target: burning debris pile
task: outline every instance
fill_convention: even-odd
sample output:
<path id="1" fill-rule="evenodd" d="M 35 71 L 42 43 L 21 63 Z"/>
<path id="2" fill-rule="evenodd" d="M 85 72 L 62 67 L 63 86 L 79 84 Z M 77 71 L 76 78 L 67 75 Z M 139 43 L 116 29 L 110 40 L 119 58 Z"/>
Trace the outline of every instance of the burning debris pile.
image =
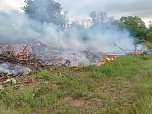
<path id="1" fill-rule="evenodd" d="M 146 51 L 140 51 L 140 52 L 136 50 L 136 52 L 129 53 L 125 54 L 107 54 L 103 52 L 98 52 L 93 49 L 87 48 L 85 49 L 87 50 L 78 51 L 78 52 L 67 48 L 55 47 L 39 42 L 32 42 L 34 43 L 22 44 L 13 44 L 7 45 L 5 44 L 0 46 L 0 78 L 4 78 L 6 75 L 9 76 L 17 76 L 30 73 L 32 70 L 38 67 L 45 67 L 54 65 L 57 66 L 71 67 L 75 66 L 88 65 L 93 65 L 93 64 L 98 66 L 106 64 L 108 62 L 116 60 L 117 57 L 121 55 L 134 55 L 139 54 L 137 55 L 144 54 L 148 54 L 144 52 Z"/>
<path id="2" fill-rule="evenodd" d="M 29 62 L 27 61 L 28 55 L 24 53 L 21 55 L 20 55 L 21 53 L 16 54 L 17 52 L 17 50 L 14 50 L 14 47 L 12 47 L 9 45 L 1 45 L 0 50 L 0 78 L 4 78 L 6 76 L 20 76 L 18 75 L 28 74 L 30 71 L 31 73 L 31 71 L 30 67 L 29 67 L 25 65 L 22 65 L 26 62 Z"/>
<path id="3" fill-rule="evenodd" d="M 96 65 L 98 66 L 106 64 L 108 62 L 109 62 L 113 61 L 117 59 L 117 56 L 115 55 L 107 55 Z"/>
<path id="4" fill-rule="evenodd" d="M 89 51 L 75 52 L 69 49 L 65 49 L 57 47 L 52 47 L 48 45 L 44 44 L 40 42 L 33 43 L 29 44 L 19 44 L 1 45 L 0 50 L 0 78 L 4 78 L 6 76 L 17 76 L 30 73 L 32 70 L 38 67 L 45 67 L 54 65 L 57 66 L 71 67 L 74 66 L 86 65 L 95 64 L 99 58 L 88 50 Z"/>
<path id="5" fill-rule="evenodd" d="M 5 76 L 19 76 L 30 73 L 31 71 L 31 69 L 20 64 L 14 64 L 7 62 L 3 62 L 1 63 L 0 64 L 0 72 L 1 70 L 0 75 L 0 79 L 5 78 Z"/>

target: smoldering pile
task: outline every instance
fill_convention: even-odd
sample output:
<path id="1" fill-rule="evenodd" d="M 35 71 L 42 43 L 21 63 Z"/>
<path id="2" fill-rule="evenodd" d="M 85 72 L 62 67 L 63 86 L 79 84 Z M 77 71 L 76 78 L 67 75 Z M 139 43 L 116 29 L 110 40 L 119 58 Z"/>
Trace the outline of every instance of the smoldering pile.
<path id="1" fill-rule="evenodd" d="M 0 77 L 3 78 L 5 77 L 3 76 L 19 76 L 21 75 L 30 73 L 33 70 L 40 67 L 42 68 L 50 66 L 56 66 L 69 67 L 85 65 L 89 65 L 96 64 L 102 57 L 103 56 L 101 52 L 94 52 L 96 51 L 92 49 L 88 49 L 80 51 L 74 51 L 70 49 L 67 48 L 65 49 L 61 47 L 53 47 L 48 45 L 41 42 L 29 42 L 31 43 L 8 44 L 1 44 L 0 49 Z"/>
<path id="2" fill-rule="evenodd" d="M 18 76 L 30 73 L 33 70 L 37 68 L 45 68 L 49 66 L 55 66 L 68 67 L 72 67 L 84 65 L 99 65 L 100 63 L 104 63 L 107 61 L 105 60 L 104 59 L 105 57 L 108 53 L 105 52 L 101 50 L 102 51 L 95 51 L 97 50 L 92 48 L 86 47 L 85 49 L 79 50 L 75 50 L 67 48 L 59 47 L 54 47 L 51 45 L 45 44 L 39 41 L 32 41 L 24 43 L 6 44 L 1 44 L 0 49 L 0 78 L 5 78 L 5 76 Z M 121 54 L 116 53 L 112 53 L 110 56 L 112 55 L 112 59 L 116 57 L 116 56 L 125 55 L 130 54 L 128 55 L 135 54 L 133 55 L 137 54 L 139 55 L 144 54 L 148 54 L 144 52 L 146 51 L 139 50 L 137 51 L 136 49 L 136 52 L 132 51 L 132 53 L 129 52 L 125 54 L 121 53 Z M 109 60 L 111 59 L 106 57 L 107 60 Z"/>
<path id="3" fill-rule="evenodd" d="M 0 72 L 1 70 L 0 75 L 0 79 L 5 78 L 5 76 L 19 76 L 30 73 L 31 71 L 31 69 L 20 64 L 14 64 L 7 62 L 3 62 L 1 63 L 0 64 Z"/>

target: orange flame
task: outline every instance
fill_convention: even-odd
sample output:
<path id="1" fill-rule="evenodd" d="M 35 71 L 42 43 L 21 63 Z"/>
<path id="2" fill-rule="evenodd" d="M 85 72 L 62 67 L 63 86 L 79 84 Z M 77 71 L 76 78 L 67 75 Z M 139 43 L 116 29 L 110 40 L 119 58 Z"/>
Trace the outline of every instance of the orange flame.
<path id="1" fill-rule="evenodd" d="M 103 60 L 98 63 L 97 66 L 103 65 L 107 63 L 108 62 L 110 62 L 116 60 L 116 56 L 110 55 L 106 55 L 103 59 Z"/>
<path id="2" fill-rule="evenodd" d="M 23 52 L 22 50 L 17 53 L 19 54 L 15 55 L 18 60 L 21 61 L 26 61 L 30 60 L 30 55 L 32 52 L 32 47 L 26 47 L 26 48 Z"/>

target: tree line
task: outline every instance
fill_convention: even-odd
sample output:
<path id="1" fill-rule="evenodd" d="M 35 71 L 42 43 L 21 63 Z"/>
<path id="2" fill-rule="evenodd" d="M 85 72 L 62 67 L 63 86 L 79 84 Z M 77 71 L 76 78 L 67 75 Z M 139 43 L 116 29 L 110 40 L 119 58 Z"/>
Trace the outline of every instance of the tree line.
<path id="1" fill-rule="evenodd" d="M 62 7 L 60 3 L 56 2 L 53 0 L 25 0 L 26 5 L 23 9 L 26 14 L 31 18 L 42 23 L 52 23 L 60 27 L 62 30 L 72 28 L 77 27 L 85 29 L 84 27 L 77 22 L 68 23 L 68 21 L 69 21 L 67 16 L 68 12 L 64 12 Z M 93 11 L 89 13 L 89 18 L 90 16 L 91 22 L 90 20 L 91 25 L 90 27 L 92 28 L 96 26 L 103 25 L 107 27 L 109 26 L 116 25 L 120 27 L 120 29 L 128 29 L 133 36 L 139 39 L 143 40 L 147 40 L 152 41 L 152 23 L 150 23 L 149 27 L 146 27 L 145 23 L 140 17 L 136 16 L 132 16 L 122 17 L 118 20 L 117 20 L 113 17 L 108 16 L 106 12 L 101 12 Z"/>

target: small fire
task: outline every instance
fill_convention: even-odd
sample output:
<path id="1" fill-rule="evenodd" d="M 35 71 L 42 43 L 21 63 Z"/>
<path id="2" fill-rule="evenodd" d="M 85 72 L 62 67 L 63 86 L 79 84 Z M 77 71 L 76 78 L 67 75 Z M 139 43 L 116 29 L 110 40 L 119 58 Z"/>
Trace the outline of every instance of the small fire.
<path id="1" fill-rule="evenodd" d="M 106 64 L 108 62 L 110 62 L 116 60 L 116 56 L 112 55 L 107 55 L 101 60 L 103 61 L 101 61 L 96 65 L 98 66 Z"/>
<path id="2" fill-rule="evenodd" d="M 31 58 L 30 57 L 27 53 L 24 52 L 20 52 L 16 57 L 18 60 L 23 61 L 27 61 Z"/>
<path id="3" fill-rule="evenodd" d="M 20 61 L 26 61 L 30 60 L 30 55 L 32 52 L 32 47 L 29 45 L 23 46 L 25 45 L 21 46 L 17 46 L 13 48 L 13 55 Z"/>

